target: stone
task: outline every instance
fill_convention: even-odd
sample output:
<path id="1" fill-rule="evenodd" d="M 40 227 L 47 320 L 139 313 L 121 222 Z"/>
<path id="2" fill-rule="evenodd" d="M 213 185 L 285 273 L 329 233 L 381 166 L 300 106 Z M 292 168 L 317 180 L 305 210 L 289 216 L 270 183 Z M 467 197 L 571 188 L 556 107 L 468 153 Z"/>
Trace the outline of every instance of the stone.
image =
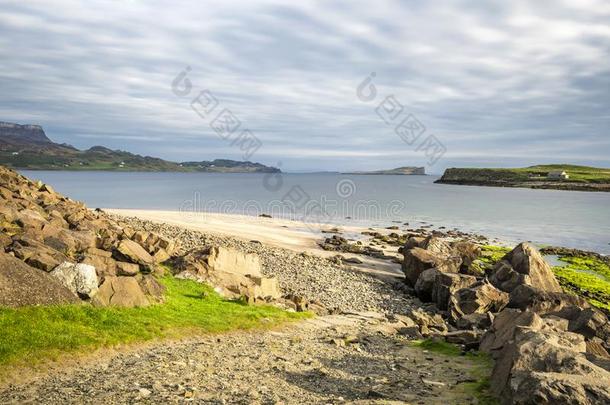
<path id="1" fill-rule="evenodd" d="M 123 262 L 117 261 L 116 263 L 115 261 L 116 269 L 116 275 L 121 276 L 134 276 L 138 274 L 139 272 L 139 265 L 132 263 Z"/>
<path id="2" fill-rule="evenodd" d="M 98 292 L 98 280 L 95 267 L 82 263 L 76 264 L 68 262 L 63 262 L 51 271 L 50 274 L 56 278 L 66 287 L 76 294 L 85 299 L 92 298 Z"/>
<path id="3" fill-rule="evenodd" d="M 451 248 L 454 253 L 461 257 L 462 261 L 461 272 L 468 272 L 469 269 L 474 261 L 478 259 L 481 255 L 481 246 L 477 244 L 467 241 L 457 241 L 451 245 Z"/>
<path id="4" fill-rule="evenodd" d="M 163 302 L 165 297 L 164 296 L 166 289 L 155 277 L 149 274 L 139 276 L 137 279 L 140 287 L 142 291 L 148 298 L 150 300 L 157 302 Z"/>
<path id="5" fill-rule="evenodd" d="M 406 281 L 411 285 L 414 286 L 421 273 L 427 269 L 436 268 L 439 272 L 457 273 L 461 264 L 461 258 L 454 256 L 447 256 L 437 253 L 431 252 L 421 248 L 414 248 L 404 252 L 403 271 L 406 277 Z"/>
<path id="6" fill-rule="evenodd" d="M 133 241 L 128 239 L 124 239 L 118 244 L 117 250 L 120 254 L 130 262 L 140 264 L 146 268 L 150 268 L 154 261 L 153 257 L 141 246 L 137 243 Z"/>
<path id="7" fill-rule="evenodd" d="M 496 315 L 491 327 L 483 336 L 480 346 L 480 351 L 494 355 L 514 339 L 516 328 L 527 328 L 535 330 L 539 330 L 543 327 L 544 322 L 540 316 L 533 312 L 529 311 L 522 311 L 515 309 L 506 308 Z"/>
<path id="8" fill-rule="evenodd" d="M 93 266 L 96 270 L 99 277 L 114 276 L 117 274 L 116 264 L 115 260 L 107 256 L 103 256 L 95 254 L 86 253 L 81 261 L 81 263 Z"/>
<path id="9" fill-rule="evenodd" d="M 530 285 L 542 291 L 555 292 L 564 292 L 555 277 L 550 266 L 544 259 L 540 253 L 532 246 L 526 243 L 521 243 L 510 252 L 498 263 L 494 266 L 489 277 L 490 282 L 499 289 L 506 292 L 511 292 L 518 286 L 523 284 Z"/>
<path id="10" fill-rule="evenodd" d="M 59 280 L 47 273 L 34 268 L 28 265 L 22 261 L 6 253 L 0 252 L 0 306 L 17 307 L 39 305 L 53 305 L 80 302 L 78 297 L 71 291 L 60 283 Z"/>
<path id="11" fill-rule="evenodd" d="M 600 339 L 610 346 L 610 323 L 607 316 L 601 311 L 595 308 L 585 308 L 580 311 L 576 317 L 569 322 L 569 330 L 580 334 L 589 339 L 596 337 Z"/>
<path id="12" fill-rule="evenodd" d="M 509 302 L 509 295 L 490 284 L 484 281 L 470 287 L 461 289 L 451 296 L 449 305 L 450 317 L 454 322 L 461 317 L 468 314 L 478 313 L 497 312 L 501 311 Z"/>
<path id="13" fill-rule="evenodd" d="M 432 296 L 433 300 L 439 309 L 444 310 L 448 309 L 450 299 L 460 289 L 469 287 L 476 283 L 477 279 L 473 276 L 454 273 L 444 273 L 438 272 L 434 281 Z"/>
<path id="14" fill-rule="evenodd" d="M 154 253 L 153 258 L 155 263 L 159 264 L 164 262 L 170 259 L 171 258 L 169 254 L 162 248 L 160 248 Z"/>
<path id="15" fill-rule="evenodd" d="M 480 342 L 482 333 L 480 331 L 468 330 L 459 330 L 455 331 L 447 332 L 444 336 L 445 340 L 449 343 L 465 345 L 470 348 L 478 347 Z"/>
<path id="16" fill-rule="evenodd" d="M 106 277 L 100 286 L 98 292 L 94 297 L 93 302 L 95 305 L 102 306 L 129 307 L 144 307 L 149 305 L 150 303 L 135 277 L 124 277 L 119 276 L 115 277 Z"/>
<path id="17" fill-rule="evenodd" d="M 537 404 L 541 403 L 552 404 L 587 404 L 610 403 L 610 373 L 590 362 L 583 353 L 587 349 L 582 335 L 566 332 L 559 334 L 553 331 L 517 329 L 515 338 L 503 348 L 495 363 L 490 382 L 491 392 L 505 403 L 524 404 Z"/>
<path id="18" fill-rule="evenodd" d="M 490 312 L 485 313 L 476 313 L 463 315 L 463 316 L 456 320 L 455 324 L 459 329 L 466 330 L 474 329 L 485 330 L 489 329 L 494 319 L 494 315 Z"/>
<path id="19" fill-rule="evenodd" d="M 561 292 L 551 292 L 538 289 L 530 285 L 522 284 L 513 289 L 510 295 L 510 300 L 508 306 L 512 308 L 517 308 L 523 310 L 530 310 L 539 314 L 554 313 L 561 311 L 564 307 L 570 307 L 587 308 L 590 306 L 586 300 L 578 296 Z"/>
<path id="20" fill-rule="evenodd" d="M 416 282 L 414 288 L 417 295 L 419 299 L 425 302 L 429 302 L 432 301 L 432 292 L 435 285 L 435 281 L 439 272 L 439 271 L 433 268 L 425 270 L 421 273 Z"/>

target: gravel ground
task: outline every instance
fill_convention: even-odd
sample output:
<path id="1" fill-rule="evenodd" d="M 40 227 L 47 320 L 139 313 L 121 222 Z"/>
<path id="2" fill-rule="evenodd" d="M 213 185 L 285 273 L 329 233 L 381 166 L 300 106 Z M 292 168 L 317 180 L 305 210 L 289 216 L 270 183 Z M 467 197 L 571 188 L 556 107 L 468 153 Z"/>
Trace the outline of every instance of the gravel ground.
<path id="1" fill-rule="evenodd" d="M 140 403 L 263 404 L 407 403 L 430 404 L 476 403 L 464 389 L 463 383 L 472 381 L 473 365 L 467 357 L 446 357 L 413 347 L 403 337 L 387 334 L 392 325 L 381 316 L 373 314 L 359 315 L 352 314 L 327 316 L 287 326 L 276 331 L 246 333 L 242 332 L 173 342 L 158 343 L 132 351 L 97 358 L 87 364 L 62 370 L 33 381 L 0 389 L 0 403 L 7 404 L 107 404 Z"/>
<path id="2" fill-rule="evenodd" d="M 418 301 L 402 293 L 389 284 L 375 277 L 352 269 L 348 266 L 340 265 L 328 259 L 303 253 L 299 254 L 289 250 L 263 245 L 257 242 L 248 242 L 234 238 L 207 234 L 166 224 L 159 224 L 137 218 L 114 217 L 118 220 L 126 223 L 137 230 L 143 229 L 161 234 L 179 241 L 182 252 L 206 245 L 214 245 L 234 248 L 247 253 L 255 253 L 260 256 L 264 275 L 278 277 L 282 292 L 303 296 L 311 300 L 319 301 L 327 308 L 342 311 L 371 311 L 387 313 L 406 313 L 410 309 L 417 306 Z"/>

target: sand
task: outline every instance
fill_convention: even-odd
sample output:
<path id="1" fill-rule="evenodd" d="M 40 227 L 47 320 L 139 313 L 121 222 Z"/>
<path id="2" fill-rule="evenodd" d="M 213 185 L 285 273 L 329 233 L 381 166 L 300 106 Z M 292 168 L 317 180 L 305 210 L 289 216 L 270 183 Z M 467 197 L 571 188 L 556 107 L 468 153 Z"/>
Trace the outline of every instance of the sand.
<path id="1" fill-rule="evenodd" d="M 329 257 L 337 254 L 337 252 L 326 251 L 320 248 L 318 243 L 330 235 L 318 230 L 309 228 L 301 222 L 277 218 L 268 218 L 242 215 L 198 212 L 198 213 L 174 211 L 131 209 L 103 209 L 108 213 L 126 216 L 131 216 L 155 222 L 165 223 L 211 234 L 233 237 L 247 241 L 256 240 L 264 244 L 300 252 L 305 252 L 322 257 Z M 384 277 L 388 276 L 393 277 L 402 276 L 399 265 L 391 262 L 360 255 L 356 255 L 365 263 L 353 266 L 367 273 L 373 273 Z M 356 235 L 368 228 L 353 226 L 340 226 L 339 229 L 345 234 Z M 357 256 L 347 253 L 340 253 L 343 257 Z"/>

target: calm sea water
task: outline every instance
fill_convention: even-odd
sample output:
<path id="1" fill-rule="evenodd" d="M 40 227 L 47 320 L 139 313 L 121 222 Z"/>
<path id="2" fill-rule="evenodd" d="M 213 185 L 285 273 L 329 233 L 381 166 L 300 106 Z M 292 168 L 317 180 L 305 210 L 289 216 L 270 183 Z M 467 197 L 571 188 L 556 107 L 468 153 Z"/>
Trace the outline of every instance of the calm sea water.
<path id="1" fill-rule="evenodd" d="M 408 222 L 413 227 L 426 223 L 478 233 L 508 242 L 531 241 L 540 244 L 549 244 L 586 249 L 610 255 L 610 193 L 598 193 L 442 185 L 434 184 L 435 176 L 382 176 L 323 174 L 284 174 L 272 176 L 261 174 L 151 173 L 77 172 L 23 171 L 23 175 L 49 183 L 58 191 L 91 207 L 156 209 L 257 215 L 263 213 L 306 220 L 312 223 L 341 223 L 376 226 L 387 226 L 395 222 Z"/>

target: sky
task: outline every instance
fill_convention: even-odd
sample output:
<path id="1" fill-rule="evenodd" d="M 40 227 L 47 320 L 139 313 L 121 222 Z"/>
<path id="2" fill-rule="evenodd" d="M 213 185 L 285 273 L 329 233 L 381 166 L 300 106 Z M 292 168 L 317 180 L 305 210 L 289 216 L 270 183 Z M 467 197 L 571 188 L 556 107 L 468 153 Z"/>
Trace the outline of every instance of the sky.
<path id="1" fill-rule="evenodd" d="M 0 121 L 40 124 L 55 142 L 65 142 L 82 149 L 97 145 L 178 161 L 209 160 L 217 158 L 246 159 L 280 167 L 284 171 L 340 171 L 385 169 L 401 166 L 426 166 L 429 173 L 441 173 L 446 166 L 512 167 L 543 163 L 574 163 L 610 167 L 610 4 L 607 0 L 467 1 L 217 1 L 52 1 L 0 1 Z"/>

